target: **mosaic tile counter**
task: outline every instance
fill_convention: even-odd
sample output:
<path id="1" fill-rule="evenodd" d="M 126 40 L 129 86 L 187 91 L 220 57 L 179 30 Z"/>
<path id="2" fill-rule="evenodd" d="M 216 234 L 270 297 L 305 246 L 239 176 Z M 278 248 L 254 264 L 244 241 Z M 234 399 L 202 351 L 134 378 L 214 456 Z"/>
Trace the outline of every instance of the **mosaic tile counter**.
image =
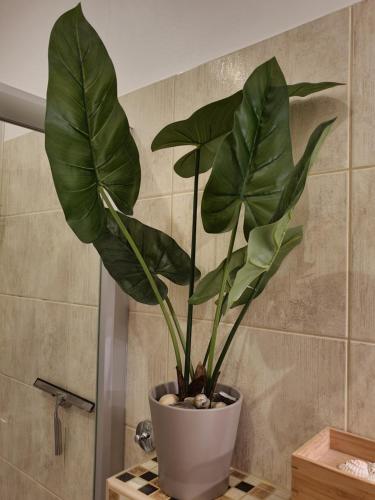
<path id="1" fill-rule="evenodd" d="M 176 500 L 164 494 L 159 487 L 157 458 L 154 458 L 145 463 L 131 468 L 112 477 L 107 480 L 107 500 L 145 500 L 147 497 L 154 500 Z M 261 480 L 251 475 L 232 469 L 229 481 L 229 488 L 224 496 L 220 497 L 221 500 L 253 500 L 257 499 L 278 500 L 289 500 L 290 496 L 290 492 L 276 488 L 269 483 Z"/>

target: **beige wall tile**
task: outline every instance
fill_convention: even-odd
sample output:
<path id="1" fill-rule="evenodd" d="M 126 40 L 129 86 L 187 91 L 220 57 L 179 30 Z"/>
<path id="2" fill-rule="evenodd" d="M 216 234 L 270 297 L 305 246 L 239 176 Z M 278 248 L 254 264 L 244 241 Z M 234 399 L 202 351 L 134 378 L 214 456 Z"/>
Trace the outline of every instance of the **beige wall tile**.
<path id="1" fill-rule="evenodd" d="M 351 335 L 352 339 L 375 341 L 375 318 L 374 311 L 375 289 L 375 268 L 374 261 L 375 251 L 374 246 L 375 242 L 374 225 L 375 209 L 373 200 L 375 195 L 375 169 L 353 171 L 352 180 L 352 244 L 351 269 Z"/>
<path id="2" fill-rule="evenodd" d="M 173 122 L 174 86 L 174 77 L 173 77 L 135 91 L 119 99 L 126 112 L 133 135 L 139 149 L 142 172 L 142 179 L 140 193 L 140 197 L 144 197 L 170 194 L 172 190 L 172 149 L 166 149 L 156 152 L 151 152 L 151 143 L 158 132 L 167 124 Z"/>
<path id="3" fill-rule="evenodd" d="M 92 245 L 85 245 L 81 243 L 67 225 L 61 212 L 51 212 L 31 215 L 0 218 L 0 293 L 94 305 L 98 305 L 99 279 L 99 257 Z"/>
<path id="4" fill-rule="evenodd" d="M 91 246 L 81 244 L 67 226 L 57 200 L 47 159 L 44 150 L 44 135 L 32 132 L 5 143 L 0 203 L 0 225 L 0 321 L 2 325 L 0 342 L 0 455 L 20 470 L 13 478 L 13 488 L 1 481 L 4 468 L 0 461 L 0 497 L 8 500 L 31 499 L 51 500 L 58 497 L 64 500 L 92 500 L 94 463 L 95 415 L 87 415 L 73 408 L 61 411 L 64 434 L 64 455 L 55 458 L 53 447 L 53 421 L 54 399 L 29 385 L 39 376 L 88 398 L 96 400 L 97 321 L 99 294 L 99 257 Z M 68 302 L 90 304 L 90 307 L 73 305 Z"/>
<path id="5" fill-rule="evenodd" d="M 135 217 L 145 224 L 160 230 L 171 236 L 171 209 L 172 201 L 170 196 L 162 196 L 164 197 L 142 199 L 138 201 L 135 207 L 134 214 Z M 137 302 L 130 298 L 129 299 L 129 311 L 139 311 L 148 312 L 154 314 L 161 314 L 159 305 L 150 306 Z M 169 285 L 168 279 L 165 282 L 169 288 Z"/>
<path id="6" fill-rule="evenodd" d="M 365 0 L 353 6 L 353 36 L 352 81 L 352 165 L 355 167 L 373 165 L 375 164 L 375 141 L 373 132 L 375 125 L 375 105 L 374 101 L 375 69 L 375 12 L 373 0 Z"/>
<path id="7" fill-rule="evenodd" d="M 59 498 L 47 490 L 42 486 L 15 468 L 8 464 L 0 458 L 0 498 L 7 500 L 59 500 Z"/>
<path id="8" fill-rule="evenodd" d="M 4 147 L 3 170 L 3 176 L 1 189 L 0 208 L 0 215 L 27 213 L 61 208 L 60 206 L 53 183 L 51 172 L 47 156 L 44 149 L 44 134 L 37 132 L 31 132 L 5 142 Z"/>
<path id="9" fill-rule="evenodd" d="M 66 419 L 65 436 L 65 445 L 64 452 L 65 456 L 64 471 L 64 483 L 61 495 L 64 500 L 92 500 L 93 496 L 94 473 L 95 459 L 95 414 L 90 414 L 84 413 L 77 409 L 72 408 L 69 412 Z M 76 466 L 79 462 L 79 467 Z"/>
<path id="10" fill-rule="evenodd" d="M 124 458 L 124 468 L 126 469 L 138 464 L 144 463 L 154 456 L 155 456 L 155 452 L 145 453 L 140 446 L 136 443 L 134 439 L 135 435 L 135 429 L 127 426 L 125 428 Z"/>
<path id="11" fill-rule="evenodd" d="M 53 422 L 54 399 L 38 390 L 9 378 L 0 375 L 0 448 L 4 459 L 41 483 L 51 491 L 65 500 L 91 500 L 92 494 L 94 456 L 95 416 L 83 413 L 73 408 L 60 411 L 64 435 L 64 454 L 58 457 L 54 457 Z"/>
<path id="12" fill-rule="evenodd" d="M 150 417 L 150 413 L 148 399 L 148 393 L 152 386 L 156 385 L 165 381 L 166 376 L 168 349 L 168 332 L 163 318 L 155 315 L 136 313 L 131 312 L 129 316 L 128 344 L 127 361 L 126 390 L 126 424 L 135 428 L 140 421 Z"/>
<path id="13" fill-rule="evenodd" d="M 96 307 L 77 306 L 2 295 L 0 299 L 0 323 L 3 327 L 0 339 L 0 372 L 30 385 L 39 377 L 42 378 L 91 400 L 96 400 L 96 369 L 98 326 L 98 312 Z"/>
<path id="14" fill-rule="evenodd" d="M 234 463 L 240 470 L 250 470 L 253 474 L 270 480 L 285 487 L 290 485 L 290 456 L 294 450 L 327 425 L 343 428 L 344 424 L 345 398 L 345 342 L 302 335 L 285 334 L 242 327 L 237 333 L 220 379 L 225 382 L 237 386 L 244 394 L 244 404 L 241 416 Z"/>
<path id="15" fill-rule="evenodd" d="M 3 158 L 4 140 L 5 126 L 4 122 L 0 121 L 0 201 L 1 199 L 1 191 L 3 184 Z M 0 216 L 2 212 L 3 211 L 2 207 L 2 203 L 0 203 Z"/>
<path id="16" fill-rule="evenodd" d="M 302 243 L 292 251 L 260 297 L 255 300 L 244 319 L 243 324 L 258 326 L 297 332 L 342 337 L 346 336 L 346 315 L 347 245 L 346 241 L 347 221 L 347 173 L 334 174 L 309 177 L 306 189 L 297 207 L 292 225 L 304 224 L 304 238 Z M 226 316 L 225 321 L 233 321 L 239 311 Z"/>
<path id="17" fill-rule="evenodd" d="M 349 383 L 348 412 L 348 430 L 370 438 L 375 439 L 374 417 L 375 409 L 375 395 L 373 387 L 373 382 L 375 375 L 375 345 L 352 342 L 350 344 Z"/>

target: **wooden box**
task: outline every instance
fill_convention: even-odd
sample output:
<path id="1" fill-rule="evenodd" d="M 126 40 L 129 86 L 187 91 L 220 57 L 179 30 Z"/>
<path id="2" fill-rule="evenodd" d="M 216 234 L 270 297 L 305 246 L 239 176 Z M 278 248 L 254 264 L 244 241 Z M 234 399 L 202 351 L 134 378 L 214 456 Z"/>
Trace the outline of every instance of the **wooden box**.
<path id="1" fill-rule="evenodd" d="M 338 469 L 338 465 L 352 458 L 358 458 L 368 461 L 375 462 L 375 441 L 330 428 L 326 428 L 292 454 L 292 500 L 375 500 L 375 483 L 361 479 Z"/>

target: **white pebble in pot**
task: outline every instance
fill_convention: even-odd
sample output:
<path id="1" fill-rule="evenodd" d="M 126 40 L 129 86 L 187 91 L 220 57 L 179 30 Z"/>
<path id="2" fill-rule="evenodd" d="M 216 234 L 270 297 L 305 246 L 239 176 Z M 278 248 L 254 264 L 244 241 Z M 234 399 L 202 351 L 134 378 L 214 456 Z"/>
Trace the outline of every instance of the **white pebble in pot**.
<path id="1" fill-rule="evenodd" d="M 159 400 L 159 402 L 160 404 L 168 406 L 177 404 L 179 400 L 176 394 L 164 394 Z"/>
<path id="2" fill-rule="evenodd" d="M 197 394 L 194 399 L 194 406 L 198 409 L 205 409 L 209 408 L 210 404 L 210 401 L 205 394 Z"/>
<path id="3" fill-rule="evenodd" d="M 228 405 L 225 402 L 220 401 L 212 403 L 212 408 L 213 408 L 217 409 L 226 407 Z"/>

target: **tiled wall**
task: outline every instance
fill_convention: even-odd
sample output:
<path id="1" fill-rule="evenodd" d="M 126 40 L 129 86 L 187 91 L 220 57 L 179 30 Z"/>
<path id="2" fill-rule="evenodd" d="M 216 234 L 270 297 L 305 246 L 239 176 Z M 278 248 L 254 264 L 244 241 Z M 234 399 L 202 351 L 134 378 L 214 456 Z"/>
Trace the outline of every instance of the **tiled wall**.
<path id="1" fill-rule="evenodd" d="M 99 272 L 99 260 L 95 251 L 89 246 L 81 244 L 66 224 L 54 189 L 47 159 L 44 150 L 44 135 L 33 132 L 4 142 L 2 162 L 0 157 L 0 480 L 0 499 L 5 500 L 92 500 L 95 427 L 95 415 L 84 414 L 73 408 L 61 411 L 64 433 L 64 455 L 54 457 L 53 424 L 54 399 L 31 386 L 38 376 L 94 401 L 96 397 L 96 367 Z"/>
<path id="2" fill-rule="evenodd" d="M 143 174 L 141 198 L 135 213 L 145 222 L 172 233 L 185 249 L 189 250 L 192 182 L 178 177 L 172 170 L 173 162 L 187 150 L 180 149 L 151 153 L 149 149 L 152 138 L 166 123 L 186 117 L 199 106 L 230 94 L 240 88 L 252 70 L 271 56 L 277 56 L 289 82 L 334 80 L 347 85 L 293 103 L 292 119 L 295 159 L 299 156 L 310 132 L 320 122 L 336 115 L 338 119 L 314 167 L 294 218 L 305 225 L 305 239 L 287 260 L 261 297 L 253 304 L 240 329 L 222 374 L 222 379 L 239 387 L 244 392 L 245 400 L 234 464 L 282 485 L 290 485 L 290 453 L 324 426 L 331 425 L 375 438 L 375 391 L 373 382 L 375 375 L 375 108 L 375 1 L 369 0 L 297 28 L 174 77 L 134 92 L 122 99 L 141 150 Z M 173 357 L 163 320 L 157 307 L 146 307 L 132 302 L 129 327 L 127 418 L 125 461 L 127 466 L 142 459 L 142 453 L 133 442 L 134 426 L 148 415 L 147 390 L 154 384 L 174 377 Z M 226 238 L 206 235 L 200 226 L 198 236 L 198 263 L 204 273 L 213 268 L 224 257 Z M 195 309 L 194 338 L 194 356 L 197 361 L 206 347 L 213 314 L 213 304 L 207 304 Z M 186 291 L 171 285 L 171 295 L 181 321 L 185 325 L 186 309 Z M 231 312 L 221 330 L 222 337 L 228 330 L 235 316 Z"/>

